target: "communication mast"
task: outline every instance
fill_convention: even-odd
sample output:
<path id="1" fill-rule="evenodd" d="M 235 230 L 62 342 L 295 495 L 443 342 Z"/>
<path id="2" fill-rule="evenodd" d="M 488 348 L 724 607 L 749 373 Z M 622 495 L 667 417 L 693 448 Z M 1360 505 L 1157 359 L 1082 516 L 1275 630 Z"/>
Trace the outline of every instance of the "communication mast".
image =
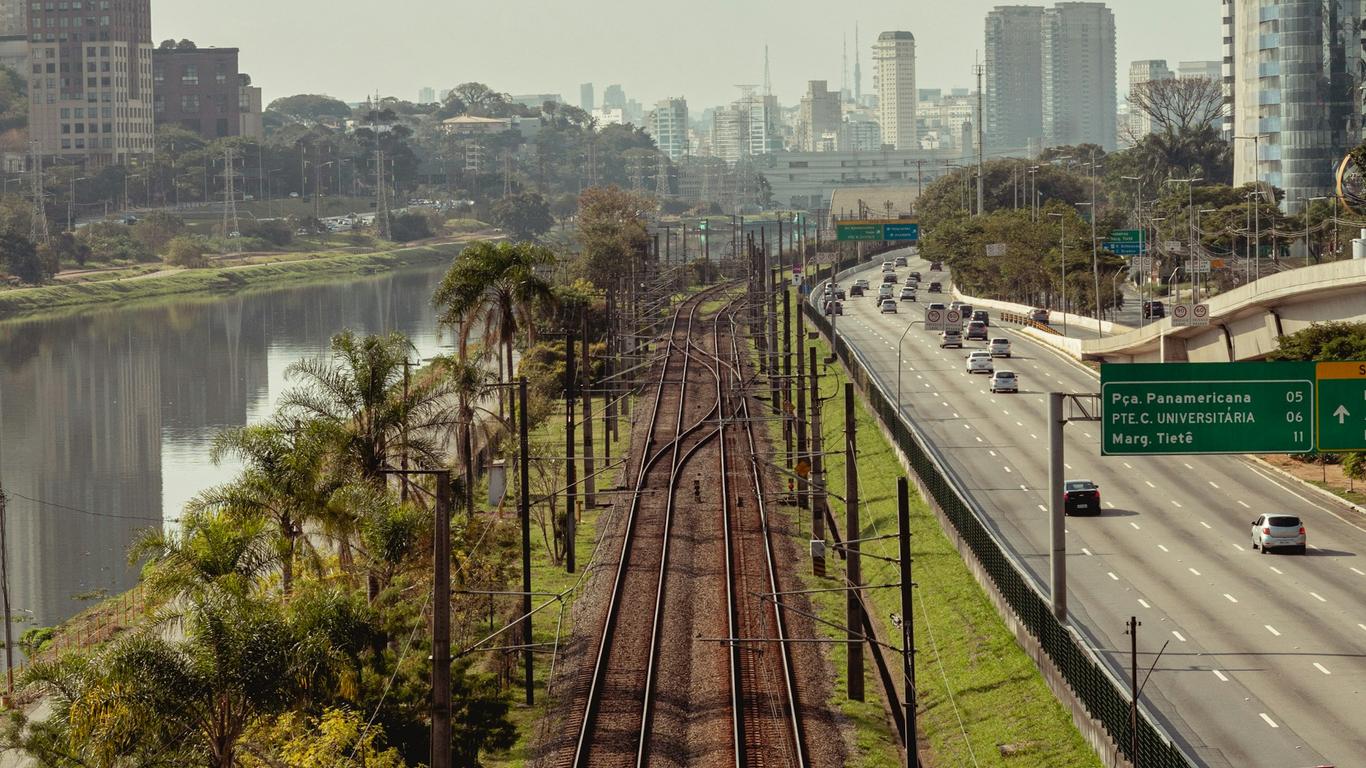
<path id="1" fill-rule="evenodd" d="M 661 152 L 657 156 L 657 160 L 655 194 L 657 200 L 661 205 L 669 192 L 669 178 L 668 163 L 665 154 Z"/>
<path id="2" fill-rule="evenodd" d="M 236 202 L 236 173 L 234 151 L 231 147 L 225 149 L 223 158 L 224 168 L 224 181 L 223 236 L 233 241 L 235 252 L 241 253 L 240 224 Z"/>
<path id="3" fill-rule="evenodd" d="M 36 243 L 41 242 L 46 244 L 49 240 L 49 232 L 45 206 L 43 199 L 44 186 L 42 160 L 42 152 L 38 141 L 30 141 L 31 149 L 31 166 L 32 200 L 33 208 L 31 218 L 30 239 Z"/>

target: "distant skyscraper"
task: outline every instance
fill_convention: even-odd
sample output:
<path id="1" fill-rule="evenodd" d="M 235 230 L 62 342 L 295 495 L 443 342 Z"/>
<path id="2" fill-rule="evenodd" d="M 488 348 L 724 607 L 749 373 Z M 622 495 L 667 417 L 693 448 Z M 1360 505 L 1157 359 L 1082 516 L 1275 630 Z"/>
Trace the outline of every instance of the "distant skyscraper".
<path id="1" fill-rule="evenodd" d="M 679 97 L 660 100 L 649 114 L 646 121 L 648 131 L 654 139 L 659 150 L 675 163 L 691 153 L 688 135 L 688 107 L 685 98 Z"/>
<path id="2" fill-rule="evenodd" d="M 21 35 L 27 38 L 28 32 L 25 22 L 24 8 L 29 4 L 26 0 L 0 0 L 0 36 L 10 36 Z"/>
<path id="3" fill-rule="evenodd" d="M 1166 60 L 1139 60 L 1131 63 L 1129 71 L 1129 97 L 1132 99 L 1136 89 L 1140 86 L 1149 82 L 1173 79 L 1174 73 L 1168 68 Z M 1125 134 L 1122 138 L 1125 145 L 1132 145 L 1154 130 L 1151 117 L 1131 104 L 1128 113 Z"/>
<path id="4" fill-rule="evenodd" d="M 1023 154 L 1033 141 L 1038 141 L 1043 134 L 1042 95 L 1043 87 L 1042 32 L 1043 8 L 1026 6 L 1000 6 L 987 14 L 985 29 L 985 118 L 986 146 L 991 153 L 1009 152 Z"/>
<path id="5" fill-rule="evenodd" d="M 1215 60 L 1209 61 L 1180 61 L 1175 74 L 1180 79 L 1185 79 L 1197 77 L 1204 77 L 1219 81 L 1222 77 L 1222 62 Z"/>
<path id="6" fill-rule="evenodd" d="M 734 162 L 744 157 L 769 153 L 782 148 L 782 141 L 778 131 L 779 117 L 776 97 L 746 92 L 742 97 L 728 106 L 717 108 L 713 113 L 711 143 L 713 156 L 719 157 L 729 162 Z"/>
<path id="7" fill-rule="evenodd" d="M 625 108 L 627 103 L 623 87 L 617 83 L 607 86 L 603 94 L 603 101 L 602 106 L 605 108 Z"/>
<path id="8" fill-rule="evenodd" d="M 1334 171 L 1341 157 L 1363 140 L 1360 109 L 1355 103 L 1366 67 L 1361 46 L 1363 13 L 1360 2 L 1344 0 L 1223 0 L 1225 44 L 1224 77 L 1228 135 L 1233 141 L 1235 186 L 1260 180 L 1285 190 L 1285 209 L 1296 212 L 1307 198 L 1327 194 L 1334 186 Z M 1259 142 L 1240 138 L 1260 136 Z"/>
<path id="9" fill-rule="evenodd" d="M 888 31 L 880 34 L 872 49 L 876 70 L 879 104 L 879 115 L 883 143 L 900 150 L 917 149 L 916 110 L 917 95 L 915 72 L 915 41 L 912 33 L 905 31 Z"/>
<path id="10" fill-rule="evenodd" d="M 596 106 L 594 84 L 590 82 L 581 84 L 580 89 L 580 108 L 586 112 L 591 112 Z"/>
<path id="11" fill-rule="evenodd" d="M 860 104 L 862 101 L 862 87 L 861 56 L 859 40 L 859 28 L 856 22 L 855 32 L 854 49 L 855 50 L 853 95 L 855 104 Z"/>
<path id="12" fill-rule="evenodd" d="M 434 88 L 430 87 L 423 87 L 419 89 L 418 98 L 418 103 L 425 104 L 434 103 L 436 100 L 436 92 Z"/>
<path id="13" fill-rule="evenodd" d="M 1043 134 L 1046 147 L 1092 143 L 1109 150 L 1115 149 L 1117 136 L 1116 123 L 1117 108 L 1114 16 L 1106 4 L 1097 2 L 1062 2 L 1044 11 L 1042 43 L 1043 59 Z"/>
<path id="14" fill-rule="evenodd" d="M 823 136 L 828 132 L 837 132 L 841 122 L 841 107 L 839 94 L 828 90 L 827 80 L 814 80 L 808 82 L 808 90 L 800 102 L 796 142 L 799 151 L 820 151 Z"/>

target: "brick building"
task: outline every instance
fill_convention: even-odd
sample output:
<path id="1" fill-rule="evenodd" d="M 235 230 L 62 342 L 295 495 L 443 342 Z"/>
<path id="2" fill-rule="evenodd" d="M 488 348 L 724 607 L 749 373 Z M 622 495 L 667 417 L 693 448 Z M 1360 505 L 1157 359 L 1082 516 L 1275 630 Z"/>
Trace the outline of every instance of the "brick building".
<path id="1" fill-rule="evenodd" d="M 156 124 L 177 124 L 208 139 L 240 135 L 242 131 L 242 81 L 238 69 L 239 48 L 163 49 L 159 48 L 153 54 L 154 111 Z"/>

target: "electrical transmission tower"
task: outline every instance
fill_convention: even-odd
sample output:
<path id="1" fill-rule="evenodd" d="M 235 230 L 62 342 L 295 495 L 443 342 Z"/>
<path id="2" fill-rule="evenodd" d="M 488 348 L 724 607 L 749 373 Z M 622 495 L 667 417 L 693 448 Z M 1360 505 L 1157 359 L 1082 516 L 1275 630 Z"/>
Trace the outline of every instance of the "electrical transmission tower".
<path id="1" fill-rule="evenodd" d="M 512 155 L 510 151 L 505 151 L 504 156 L 504 177 L 503 196 L 506 197 L 512 195 Z"/>
<path id="2" fill-rule="evenodd" d="M 223 157 L 224 171 L 223 175 L 224 181 L 223 236 L 233 242 L 235 252 L 241 253 L 240 224 L 236 202 L 236 177 L 235 154 L 233 148 L 226 148 Z"/>
<path id="3" fill-rule="evenodd" d="M 31 141 L 31 157 L 32 171 L 31 175 L 33 208 L 31 218 L 30 239 L 36 243 L 47 243 L 49 239 L 49 231 L 44 200 L 44 184 L 41 147 L 37 141 Z"/>
<path id="4" fill-rule="evenodd" d="M 665 154 L 661 152 L 657 156 L 657 164 L 655 178 L 655 197 L 661 205 L 669 193 L 669 178 L 668 163 Z"/>

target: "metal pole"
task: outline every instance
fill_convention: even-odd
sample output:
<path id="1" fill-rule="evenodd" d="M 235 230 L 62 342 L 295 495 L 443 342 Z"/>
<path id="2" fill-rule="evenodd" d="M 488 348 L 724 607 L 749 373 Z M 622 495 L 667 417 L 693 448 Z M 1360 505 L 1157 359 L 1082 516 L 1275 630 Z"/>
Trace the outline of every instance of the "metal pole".
<path id="1" fill-rule="evenodd" d="M 1090 162 L 1092 195 L 1091 204 L 1091 220 L 1093 263 L 1094 298 L 1097 324 L 1097 331 L 1098 337 L 1103 336 L 1103 329 L 1100 292 L 1100 285 L 1098 268 L 1097 223 L 1098 214 L 1096 196 L 1096 169 L 1095 154 L 1093 149 Z"/>
<path id="2" fill-rule="evenodd" d="M 1059 621 L 1065 623 L 1067 619 L 1066 586 L 1066 572 L 1065 513 L 1063 493 L 1064 477 L 1064 428 L 1066 421 L 1063 414 L 1064 394 L 1052 391 L 1049 395 L 1049 468 L 1048 505 L 1051 524 L 1050 529 L 1050 559 L 1051 573 L 1050 596 L 1054 614 Z"/>
<path id="3" fill-rule="evenodd" d="M 810 402 L 812 426 L 811 445 L 812 471 L 811 506 L 812 530 L 812 541 L 821 541 L 821 551 L 817 553 L 813 551 L 813 574 L 823 578 L 826 572 L 823 546 L 825 537 L 825 523 L 823 515 L 825 499 L 823 492 L 823 443 L 821 427 L 821 406 L 819 398 L 819 377 L 817 373 L 817 350 L 814 346 L 809 348 L 810 392 Z"/>
<path id="4" fill-rule="evenodd" d="M 918 768 L 918 740 L 916 722 L 916 687 L 914 665 L 914 641 L 912 591 L 913 585 L 909 522 L 909 495 L 908 480 L 903 476 L 898 479 L 897 487 L 898 507 L 898 528 L 901 593 L 903 682 L 904 686 L 903 704 L 906 727 L 906 768 Z"/>
<path id="5" fill-rule="evenodd" d="M 566 362 L 565 384 L 566 424 L 566 507 L 564 528 L 565 542 L 565 564 L 567 573 L 574 573 L 576 567 L 575 552 L 577 491 L 577 472 L 575 452 L 575 415 L 577 375 L 575 367 L 575 336 L 572 327 L 566 334 L 565 356 Z"/>
<path id="6" fill-rule="evenodd" d="M 861 597 L 861 561 L 859 540 L 862 536 L 859 515 L 859 501 L 855 405 L 853 383 L 844 383 L 844 407 L 846 442 L 845 468 L 846 480 L 846 512 L 845 529 L 846 555 L 848 652 L 847 661 L 848 693 L 850 700 L 864 701 L 863 647 L 859 638 L 863 624 Z"/>
<path id="7" fill-rule="evenodd" d="M 1137 725 L 1138 701 L 1139 689 L 1138 684 L 1137 643 L 1136 630 L 1141 624 L 1135 617 L 1131 616 L 1127 633 L 1131 638 L 1131 694 L 1130 717 L 1130 760 L 1134 768 L 1138 768 L 1138 730 Z"/>
<path id="8" fill-rule="evenodd" d="M 807 429 L 809 414 L 806 395 L 806 356 L 803 352 L 805 345 L 805 325 L 804 321 L 806 302 L 799 288 L 797 299 L 799 308 L 796 314 L 796 341 L 795 345 L 797 366 L 796 397 L 797 418 L 796 423 L 796 439 L 797 461 L 799 465 L 806 460 L 809 469 L 808 430 Z M 806 509 L 808 505 L 808 481 L 799 473 L 797 484 L 797 501 L 799 509 Z M 804 269 L 803 280 L 807 278 Z"/>
<path id="9" fill-rule="evenodd" d="M 583 406 L 583 463 L 584 475 L 583 502 L 586 508 L 593 508 L 596 504 L 595 460 L 592 419 L 592 378 L 588 339 L 588 321 L 587 312 L 583 312 L 581 320 L 582 326 L 581 335 L 584 340 L 581 350 L 581 375 L 586 385 L 582 390 Z"/>
<path id="10" fill-rule="evenodd" d="M 530 544 L 531 540 L 530 517 L 529 457 L 528 390 L 527 378 L 521 375 L 518 382 L 519 448 L 520 474 L 520 505 L 522 536 L 523 596 L 522 602 L 525 676 L 525 697 L 527 706 L 534 705 L 534 690 L 532 640 L 531 599 L 531 565 Z"/>
<path id="11" fill-rule="evenodd" d="M 450 506 L 450 472 L 442 471 L 435 474 L 436 483 L 435 524 L 433 553 L 434 559 L 432 646 L 432 706 L 431 762 L 432 768 L 451 768 L 451 729 L 450 586 Z"/>
<path id="12" fill-rule="evenodd" d="M 784 378 L 783 389 L 784 441 L 787 468 L 791 469 L 793 465 L 793 441 L 791 412 L 792 394 L 792 379 L 793 369 L 792 365 L 791 310 L 791 292 L 785 284 L 782 291 L 783 319 L 782 369 Z"/>

